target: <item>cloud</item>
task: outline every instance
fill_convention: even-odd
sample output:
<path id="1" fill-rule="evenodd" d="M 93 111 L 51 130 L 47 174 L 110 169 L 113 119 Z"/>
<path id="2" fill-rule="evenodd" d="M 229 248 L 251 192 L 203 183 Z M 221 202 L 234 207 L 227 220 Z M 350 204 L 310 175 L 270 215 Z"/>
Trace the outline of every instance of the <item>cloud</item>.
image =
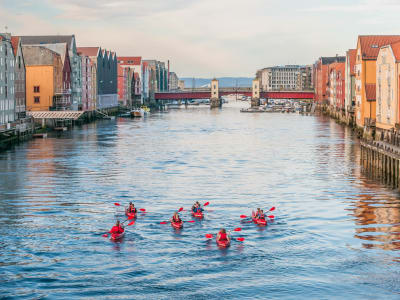
<path id="1" fill-rule="evenodd" d="M 85 21 L 90 20 L 104 20 L 104 18 L 129 18 L 148 16 L 158 13 L 190 6 L 196 0 L 153 0 L 149 1 L 135 0 L 126 1 L 126 0 L 115 1 L 105 0 L 47 0 L 48 4 L 53 6 L 60 11 L 58 17 L 75 20 L 81 20 Z"/>
<path id="2" fill-rule="evenodd" d="M 0 0 L 0 27 L 7 24 L 12 32 L 29 35 L 50 34 L 76 34 L 78 46 L 99 46 L 114 50 L 120 55 L 139 55 L 149 59 L 170 60 L 173 70 L 180 76 L 225 76 L 230 75 L 253 76 L 258 68 L 282 64 L 310 64 L 318 57 L 345 53 L 347 49 L 355 47 L 357 35 L 361 33 L 389 34 L 400 33 L 400 27 L 397 20 L 400 12 L 400 2 L 389 0 L 325 0 L 321 6 L 321 0 L 287 1 L 264 0 L 78 0 Z"/>

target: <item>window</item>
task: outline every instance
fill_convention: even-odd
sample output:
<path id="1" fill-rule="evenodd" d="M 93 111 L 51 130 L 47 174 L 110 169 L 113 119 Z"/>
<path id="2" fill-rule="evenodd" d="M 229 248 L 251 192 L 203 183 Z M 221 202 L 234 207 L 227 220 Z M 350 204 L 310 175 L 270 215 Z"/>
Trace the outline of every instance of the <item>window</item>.
<path id="1" fill-rule="evenodd" d="M 34 103 L 38 104 L 39 102 L 40 104 L 40 97 L 34 97 Z"/>
<path id="2" fill-rule="evenodd" d="M 40 91 L 40 86 L 34 86 L 34 93 L 39 93 Z"/>

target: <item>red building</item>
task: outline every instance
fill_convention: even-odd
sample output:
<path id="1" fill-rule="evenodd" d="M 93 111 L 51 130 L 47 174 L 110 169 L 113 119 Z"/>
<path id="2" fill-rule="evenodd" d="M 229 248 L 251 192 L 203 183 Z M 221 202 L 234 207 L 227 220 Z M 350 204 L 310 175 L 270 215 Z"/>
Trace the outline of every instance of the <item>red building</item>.
<path id="1" fill-rule="evenodd" d="M 336 62 L 329 65 L 329 80 L 328 84 L 329 90 L 327 91 L 329 96 L 329 105 L 338 111 L 345 111 L 345 62 Z"/>
<path id="2" fill-rule="evenodd" d="M 315 63 L 313 67 L 313 82 L 315 90 L 315 101 L 321 104 L 328 104 L 329 98 L 328 91 L 327 91 L 329 79 L 329 65 L 336 62 L 341 62 L 345 63 L 346 58 L 343 56 L 336 56 L 334 57 L 320 57 Z"/>
<path id="3" fill-rule="evenodd" d="M 118 58 L 118 92 L 119 102 L 125 103 L 130 100 L 126 98 L 135 98 L 131 100 L 137 101 L 141 101 L 141 88 L 140 84 L 142 81 L 140 77 L 142 73 L 142 57 L 138 56 L 123 56 Z"/>

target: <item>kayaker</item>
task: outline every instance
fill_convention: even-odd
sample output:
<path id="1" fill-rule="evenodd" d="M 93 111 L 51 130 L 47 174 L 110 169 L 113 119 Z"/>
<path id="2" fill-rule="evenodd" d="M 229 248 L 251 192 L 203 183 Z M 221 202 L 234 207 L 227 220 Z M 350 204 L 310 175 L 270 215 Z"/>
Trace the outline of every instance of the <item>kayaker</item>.
<path id="1" fill-rule="evenodd" d="M 137 213 L 137 209 L 135 208 L 133 203 L 131 201 L 127 210 L 128 213 Z"/>
<path id="2" fill-rule="evenodd" d="M 228 234 L 227 234 L 225 229 L 223 227 L 219 232 L 217 236 L 217 240 L 220 241 L 224 241 L 226 240 L 230 242 L 230 238 Z"/>
<path id="3" fill-rule="evenodd" d="M 112 229 L 110 231 L 111 234 L 119 234 L 124 232 L 124 230 L 123 226 L 120 225 L 120 221 L 118 220 L 117 219 L 116 225 L 112 227 Z"/>
<path id="4" fill-rule="evenodd" d="M 175 212 L 172 218 L 172 222 L 176 223 L 180 223 L 181 221 L 179 214 L 176 212 Z"/>
<path id="5" fill-rule="evenodd" d="M 259 208 L 258 207 L 254 217 L 257 219 L 258 217 L 259 219 L 262 214 L 262 210 Z"/>
<path id="6" fill-rule="evenodd" d="M 260 210 L 259 214 L 258 215 L 258 219 L 266 220 L 265 219 L 265 215 L 263 211 L 264 210 Z"/>
<path id="7" fill-rule="evenodd" d="M 196 202 L 193 206 L 192 208 L 193 212 L 198 213 L 198 212 L 202 212 L 204 210 L 201 208 L 201 204 L 197 201 Z"/>

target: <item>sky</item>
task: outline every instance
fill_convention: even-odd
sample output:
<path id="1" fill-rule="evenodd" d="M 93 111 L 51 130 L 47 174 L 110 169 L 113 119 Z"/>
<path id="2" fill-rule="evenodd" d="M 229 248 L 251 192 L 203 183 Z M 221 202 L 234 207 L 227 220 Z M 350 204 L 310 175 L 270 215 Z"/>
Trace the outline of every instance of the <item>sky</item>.
<path id="1" fill-rule="evenodd" d="M 28 35 L 75 34 L 78 46 L 98 46 L 115 51 L 121 56 L 141 56 L 146 59 L 170 60 L 171 70 L 176 72 L 179 77 L 212 77 L 233 76 L 254 77 L 257 69 L 270 66 L 289 64 L 312 64 L 319 56 L 345 55 L 345 51 L 356 46 L 358 34 L 400 34 L 400 0 L 279 0 L 89 0 L 0 0 L 0 32 L 6 29 L 14 35 Z"/>

